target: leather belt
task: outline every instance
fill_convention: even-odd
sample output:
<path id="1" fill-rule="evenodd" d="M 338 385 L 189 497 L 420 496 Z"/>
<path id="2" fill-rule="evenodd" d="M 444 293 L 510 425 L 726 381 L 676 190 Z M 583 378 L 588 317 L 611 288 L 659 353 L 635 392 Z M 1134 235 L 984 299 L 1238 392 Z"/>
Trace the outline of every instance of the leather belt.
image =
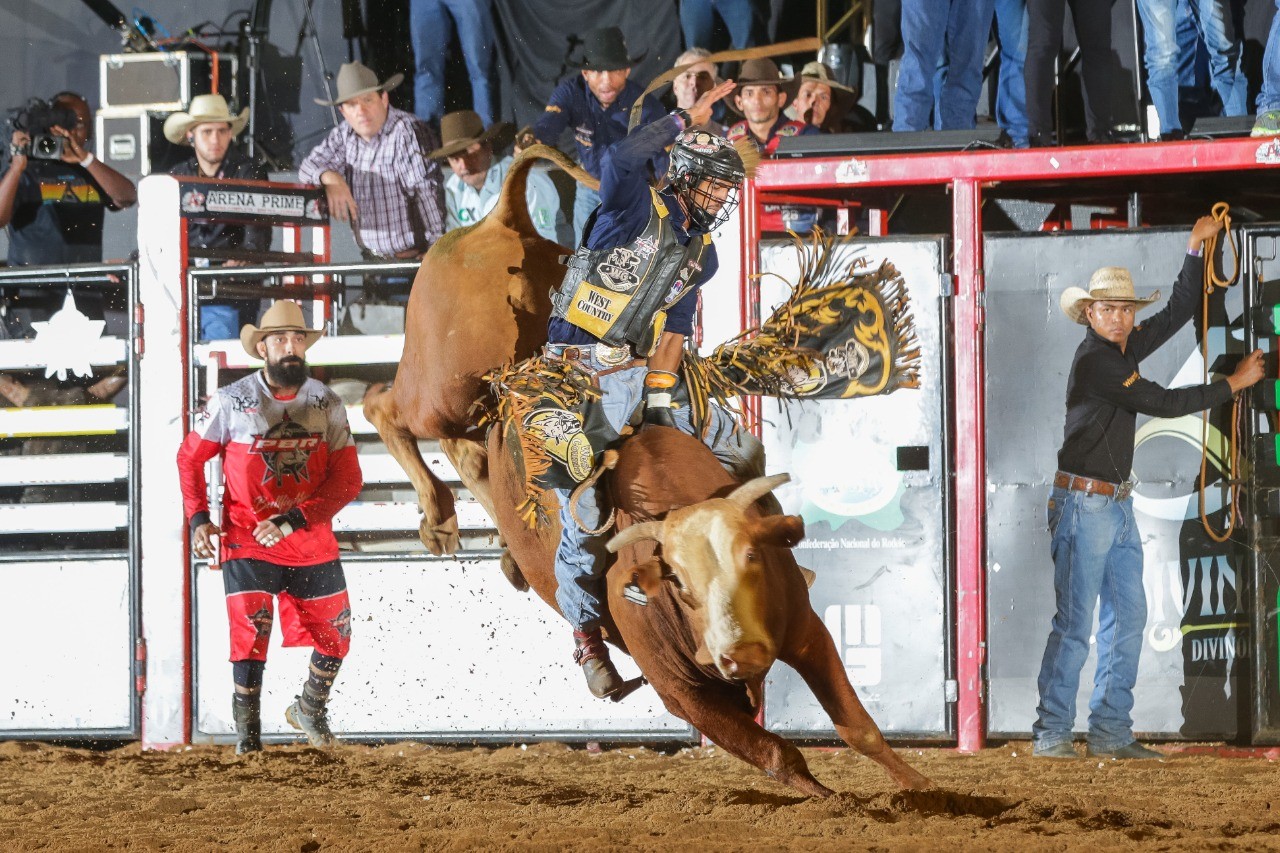
<path id="1" fill-rule="evenodd" d="M 604 360 L 599 357 L 606 353 L 620 352 L 616 349 L 603 344 L 593 346 L 585 345 L 581 346 L 556 344 L 546 344 L 543 352 L 547 357 L 571 361 L 595 377 L 606 376 L 620 371 L 647 364 L 647 359 L 632 356 L 603 369 L 595 369 L 589 361 L 594 352 L 598 361 Z"/>
<path id="2" fill-rule="evenodd" d="M 1054 476 L 1053 485 L 1060 488 L 1083 492 L 1087 494 L 1096 494 L 1121 500 L 1128 498 L 1132 490 L 1133 484 L 1127 481 L 1119 484 L 1080 476 L 1059 471 Z"/>

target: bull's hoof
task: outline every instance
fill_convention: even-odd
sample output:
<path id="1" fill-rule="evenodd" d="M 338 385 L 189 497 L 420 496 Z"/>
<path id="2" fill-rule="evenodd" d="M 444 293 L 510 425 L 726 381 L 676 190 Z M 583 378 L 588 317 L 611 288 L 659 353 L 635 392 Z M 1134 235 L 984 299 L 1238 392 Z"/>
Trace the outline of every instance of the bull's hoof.
<path id="1" fill-rule="evenodd" d="M 518 565 L 507 548 L 504 548 L 500 560 L 500 567 L 505 577 L 518 592 L 525 592 L 529 590 L 529 585 Z"/>
<path id="2" fill-rule="evenodd" d="M 420 523 L 419 530 L 420 539 L 433 556 L 451 555 L 457 553 L 460 548 L 460 535 L 456 516 L 452 516 L 434 527 L 429 525 L 425 517 Z"/>

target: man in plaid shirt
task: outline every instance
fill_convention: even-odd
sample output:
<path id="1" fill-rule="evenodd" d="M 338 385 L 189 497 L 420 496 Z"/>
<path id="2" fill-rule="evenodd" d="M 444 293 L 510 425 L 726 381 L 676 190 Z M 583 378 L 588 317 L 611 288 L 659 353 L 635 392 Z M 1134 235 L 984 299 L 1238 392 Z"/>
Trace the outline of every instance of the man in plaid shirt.
<path id="1" fill-rule="evenodd" d="M 403 74 L 396 74 L 380 85 L 374 72 L 359 62 L 343 64 L 337 78 L 337 97 L 333 102 L 317 99 L 318 105 L 337 105 L 347 121 L 334 129 L 307 157 L 298 171 L 303 183 L 321 184 L 325 188 L 331 214 L 351 225 L 365 259 L 417 259 L 444 233 L 445 213 L 440 164 L 426 156 L 441 144 L 430 126 L 410 114 L 390 106 L 387 92 L 402 82 Z"/>

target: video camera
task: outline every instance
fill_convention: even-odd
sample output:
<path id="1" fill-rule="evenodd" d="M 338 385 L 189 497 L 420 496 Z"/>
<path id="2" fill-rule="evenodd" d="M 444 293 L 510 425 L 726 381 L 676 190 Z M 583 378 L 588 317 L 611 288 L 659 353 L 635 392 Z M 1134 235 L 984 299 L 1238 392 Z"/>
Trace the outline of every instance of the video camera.
<path id="1" fill-rule="evenodd" d="M 61 160 L 65 144 L 64 138 L 51 134 L 51 128 L 57 126 L 69 131 L 76 126 L 78 118 L 74 110 L 64 107 L 55 107 L 50 102 L 37 98 L 32 98 L 25 105 L 9 110 L 9 123 L 11 130 L 25 131 L 31 138 L 30 144 L 23 150 L 13 153 L 21 153 L 36 159 Z"/>

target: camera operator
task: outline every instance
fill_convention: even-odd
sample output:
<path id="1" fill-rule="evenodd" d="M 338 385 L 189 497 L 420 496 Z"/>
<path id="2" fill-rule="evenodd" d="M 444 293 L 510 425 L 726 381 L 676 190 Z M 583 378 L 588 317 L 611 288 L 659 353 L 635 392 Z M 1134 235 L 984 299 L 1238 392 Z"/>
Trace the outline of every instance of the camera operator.
<path id="1" fill-rule="evenodd" d="M 63 141 L 59 160 L 31 157 L 32 133 L 15 128 L 10 143 L 11 163 L 0 181 L 0 226 L 9 226 L 10 265 L 58 265 L 102 262 L 103 208 L 118 210 L 132 206 L 138 197 L 131 180 L 99 161 L 87 150 L 91 117 L 87 101 L 77 93 L 61 92 L 52 99 L 50 106 L 75 121 L 71 128 L 56 124 L 48 128 L 48 134 Z"/>

